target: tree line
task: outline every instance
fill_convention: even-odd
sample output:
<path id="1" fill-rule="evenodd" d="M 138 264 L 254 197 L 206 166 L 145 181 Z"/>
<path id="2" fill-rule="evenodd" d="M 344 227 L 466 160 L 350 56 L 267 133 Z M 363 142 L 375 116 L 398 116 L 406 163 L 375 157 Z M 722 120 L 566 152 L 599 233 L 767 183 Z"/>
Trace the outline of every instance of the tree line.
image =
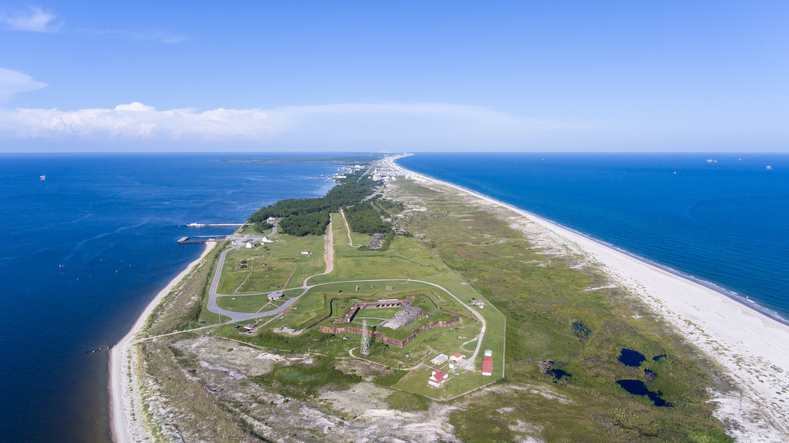
<path id="1" fill-rule="evenodd" d="M 323 235 L 330 220 L 329 213 L 337 212 L 344 207 L 351 231 L 362 233 L 387 233 L 392 232 L 392 225 L 382 220 L 378 211 L 368 202 L 363 201 L 374 193 L 377 183 L 360 171 L 349 175 L 336 186 L 327 192 L 326 196 L 318 198 L 286 199 L 260 209 L 250 216 L 248 221 L 255 224 L 260 231 L 268 226 L 266 220 L 270 217 L 280 218 L 279 231 L 293 236 L 316 235 Z"/>

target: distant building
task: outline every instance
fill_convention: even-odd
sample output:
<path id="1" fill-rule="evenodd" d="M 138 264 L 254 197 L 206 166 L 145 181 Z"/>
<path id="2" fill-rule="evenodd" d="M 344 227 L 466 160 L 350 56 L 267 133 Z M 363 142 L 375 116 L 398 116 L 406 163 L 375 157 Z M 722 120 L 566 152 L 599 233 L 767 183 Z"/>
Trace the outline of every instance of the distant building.
<path id="1" fill-rule="evenodd" d="M 429 378 L 428 383 L 429 386 L 437 388 L 441 387 L 448 377 L 448 374 L 449 373 L 437 370 L 434 370 Z"/>
<path id="2" fill-rule="evenodd" d="M 244 326 L 245 331 L 246 330 L 249 331 L 253 330 L 256 326 L 255 324 L 248 324 Z"/>
<path id="3" fill-rule="evenodd" d="M 454 353 L 453 355 L 449 357 L 449 361 L 452 362 L 457 362 L 466 357 L 463 355 L 459 353 Z"/>
<path id="4" fill-rule="evenodd" d="M 301 254 L 304 255 L 308 255 L 308 256 L 312 254 L 310 253 L 312 252 L 308 251 L 304 250 L 306 251 L 301 251 Z"/>
<path id="5" fill-rule="evenodd" d="M 485 304 L 485 302 L 481 300 L 475 299 L 471 300 L 471 302 L 472 304 L 480 308 L 484 308 Z"/>
<path id="6" fill-rule="evenodd" d="M 245 248 L 251 249 L 253 246 L 252 242 L 246 242 L 245 244 Z"/>
<path id="7" fill-rule="evenodd" d="M 448 358 L 449 357 L 444 354 L 440 354 L 430 361 L 434 364 L 436 365 L 439 365 L 447 361 Z"/>
<path id="8" fill-rule="evenodd" d="M 492 354 L 492 350 L 485 350 L 484 352 L 484 356 L 487 357 L 492 357 L 493 353 Z"/>
<path id="9" fill-rule="evenodd" d="M 271 300 L 276 300 L 281 298 L 285 296 L 284 295 L 282 292 L 276 291 L 278 292 L 273 292 L 268 295 L 268 299 Z"/>
<path id="10" fill-rule="evenodd" d="M 267 237 L 263 237 L 262 241 L 261 239 L 261 244 L 268 243 L 273 243 L 274 241 L 270 239 L 266 236 Z"/>
<path id="11" fill-rule="evenodd" d="M 394 286 L 386 286 L 385 288 L 387 291 L 391 291 L 394 290 Z"/>
<path id="12" fill-rule="evenodd" d="M 486 376 L 490 376 L 492 375 L 493 363 L 492 357 L 484 357 L 483 359 L 482 370 L 482 375 Z"/>

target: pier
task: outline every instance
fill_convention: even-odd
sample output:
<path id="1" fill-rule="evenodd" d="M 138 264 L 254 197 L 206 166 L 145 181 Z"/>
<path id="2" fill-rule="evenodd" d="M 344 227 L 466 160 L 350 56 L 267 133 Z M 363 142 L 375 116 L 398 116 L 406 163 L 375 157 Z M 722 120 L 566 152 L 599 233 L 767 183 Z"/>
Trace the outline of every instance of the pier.
<path id="1" fill-rule="evenodd" d="M 176 241 L 179 244 L 202 244 L 211 241 L 223 241 L 227 240 L 227 236 L 196 236 L 190 237 L 186 236 L 188 237 L 183 237 Z"/>
<path id="2" fill-rule="evenodd" d="M 198 228 L 207 227 L 241 227 L 247 224 L 245 223 L 210 223 L 206 224 L 200 223 L 190 223 L 185 226 L 190 227 L 194 227 Z"/>

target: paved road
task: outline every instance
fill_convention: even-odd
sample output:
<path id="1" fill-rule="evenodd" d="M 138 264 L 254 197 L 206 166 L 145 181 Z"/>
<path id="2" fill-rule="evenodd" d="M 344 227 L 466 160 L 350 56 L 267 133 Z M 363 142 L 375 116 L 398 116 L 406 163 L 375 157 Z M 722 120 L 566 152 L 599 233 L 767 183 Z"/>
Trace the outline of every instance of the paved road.
<path id="1" fill-rule="evenodd" d="M 291 298 L 283 305 L 273 310 L 256 313 L 242 313 L 223 309 L 218 306 L 216 301 L 218 297 L 230 295 L 234 297 L 267 294 L 267 292 L 252 294 L 219 294 L 217 291 L 226 256 L 230 252 L 237 250 L 239 248 L 233 248 L 226 250 L 221 253 L 209 292 L 207 307 L 210 312 L 227 316 L 234 322 L 247 321 L 263 317 L 280 314 L 293 305 L 308 291 L 315 287 L 333 284 L 371 282 L 392 282 L 399 281 L 423 283 L 440 289 L 455 299 L 475 315 L 482 324 L 477 345 L 472 356 L 464 361 L 462 365 L 473 365 L 475 359 L 480 351 L 487 324 L 483 316 L 470 306 L 465 303 L 447 289 L 435 283 L 425 281 L 409 279 L 376 279 L 330 282 L 308 285 L 308 281 L 313 277 L 330 273 L 333 269 L 333 238 L 331 220 L 327 230 L 326 246 L 325 251 L 327 262 L 327 271 L 306 278 L 301 288 L 302 292 L 297 296 Z M 272 236 L 276 231 L 276 225 L 273 231 Z"/>

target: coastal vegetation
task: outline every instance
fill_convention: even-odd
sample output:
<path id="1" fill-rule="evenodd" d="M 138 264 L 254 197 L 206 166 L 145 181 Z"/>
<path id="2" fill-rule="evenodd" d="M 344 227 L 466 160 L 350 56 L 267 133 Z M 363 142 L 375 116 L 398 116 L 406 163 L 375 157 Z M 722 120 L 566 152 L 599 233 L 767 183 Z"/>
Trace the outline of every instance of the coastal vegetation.
<path id="1" fill-rule="evenodd" d="M 378 184 L 362 171 L 359 171 L 348 175 L 343 179 L 323 197 L 315 198 L 291 199 L 281 200 L 269 206 L 262 208 L 249 217 L 248 221 L 263 229 L 268 226 L 267 221 L 269 217 L 280 219 L 279 228 L 284 233 L 296 236 L 315 235 L 323 235 L 330 220 L 330 213 L 337 212 L 342 208 L 346 209 L 350 227 L 356 232 L 365 233 L 386 233 L 392 230 L 391 224 L 382 221 L 379 213 L 365 199 L 373 194 Z"/>

